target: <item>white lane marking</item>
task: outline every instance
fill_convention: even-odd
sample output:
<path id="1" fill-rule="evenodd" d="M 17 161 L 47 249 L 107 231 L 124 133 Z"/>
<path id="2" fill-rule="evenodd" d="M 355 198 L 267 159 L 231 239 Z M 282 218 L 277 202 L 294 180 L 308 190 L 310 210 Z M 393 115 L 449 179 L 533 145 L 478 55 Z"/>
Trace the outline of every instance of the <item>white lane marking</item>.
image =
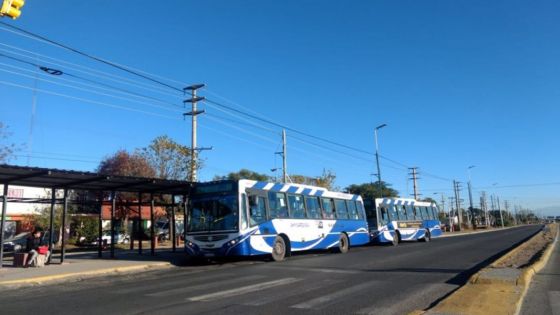
<path id="1" fill-rule="evenodd" d="M 350 270 L 333 269 L 329 268 L 325 268 L 303 267 L 298 267 L 276 266 L 266 266 L 266 268 L 275 268 L 287 270 L 299 270 L 313 272 L 330 273 L 351 274 L 356 274 L 361 273 L 360 271 Z"/>
<path id="2" fill-rule="evenodd" d="M 277 280 L 246 286 L 217 292 L 198 296 L 187 298 L 187 300 L 192 301 L 208 301 L 221 298 L 226 298 L 244 294 L 262 290 L 267 289 L 274 287 L 288 284 L 296 282 L 302 280 L 295 278 L 285 278 Z"/>
<path id="3" fill-rule="evenodd" d="M 218 287 L 238 283 L 242 281 L 250 281 L 265 278 L 265 276 L 261 275 L 254 275 L 246 277 L 229 279 L 230 280 L 218 281 L 213 282 L 192 286 L 186 285 L 167 290 L 155 292 L 153 293 L 145 294 L 145 296 L 156 297 L 166 296 L 168 295 L 188 292 L 196 290 L 203 290 L 211 288 Z"/>
<path id="4" fill-rule="evenodd" d="M 560 315 L 560 291 L 549 291 L 548 294 L 549 302 L 552 312 L 553 315 Z"/>
<path id="5" fill-rule="evenodd" d="M 353 293 L 357 291 L 362 291 L 368 287 L 372 286 L 379 283 L 379 281 L 372 281 L 353 286 L 345 289 L 339 290 L 331 294 L 322 296 L 311 300 L 294 305 L 290 306 L 291 308 L 306 309 L 317 308 L 321 308 L 336 301 L 335 300 Z"/>
<path id="6" fill-rule="evenodd" d="M 293 287 L 289 290 L 285 290 L 275 294 L 266 296 L 260 299 L 255 299 L 241 304 L 251 306 L 260 306 L 291 297 L 304 293 L 306 293 L 341 282 L 340 280 L 334 281 L 336 280 L 326 279 L 318 282 L 314 282 L 309 285 L 298 285 L 297 287 Z"/>

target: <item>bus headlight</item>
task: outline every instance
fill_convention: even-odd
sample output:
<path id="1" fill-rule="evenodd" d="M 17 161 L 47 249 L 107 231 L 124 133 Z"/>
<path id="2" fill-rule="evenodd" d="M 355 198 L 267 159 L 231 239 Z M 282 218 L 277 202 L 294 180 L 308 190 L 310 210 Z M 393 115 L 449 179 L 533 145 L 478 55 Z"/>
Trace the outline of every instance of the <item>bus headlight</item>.
<path id="1" fill-rule="evenodd" d="M 231 245 L 235 245 L 237 241 L 234 239 L 235 240 L 231 240 L 230 243 Z"/>

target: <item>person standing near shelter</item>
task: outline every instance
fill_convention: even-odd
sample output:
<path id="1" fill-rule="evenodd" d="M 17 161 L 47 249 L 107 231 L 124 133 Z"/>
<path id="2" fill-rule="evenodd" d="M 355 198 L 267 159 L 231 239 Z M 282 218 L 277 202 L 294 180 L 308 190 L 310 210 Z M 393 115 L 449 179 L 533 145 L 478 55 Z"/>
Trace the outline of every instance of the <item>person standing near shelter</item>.
<path id="1" fill-rule="evenodd" d="M 35 229 L 28 239 L 27 238 L 27 243 L 26 250 L 30 254 L 25 267 L 27 267 L 33 263 L 35 267 L 37 264 L 37 259 L 38 255 L 42 254 L 46 255 L 46 260 L 48 260 L 49 254 L 48 247 L 44 244 L 44 240 L 42 238 L 42 229 Z"/>

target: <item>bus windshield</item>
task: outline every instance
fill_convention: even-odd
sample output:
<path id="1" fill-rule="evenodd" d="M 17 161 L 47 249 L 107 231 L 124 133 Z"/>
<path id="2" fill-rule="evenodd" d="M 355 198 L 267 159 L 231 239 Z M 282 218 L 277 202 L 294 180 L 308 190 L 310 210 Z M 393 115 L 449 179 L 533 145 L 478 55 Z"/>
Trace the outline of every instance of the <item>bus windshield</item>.
<path id="1" fill-rule="evenodd" d="M 231 195 L 227 196 L 219 196 L 200 199 L 193 198 L 192 206 L 188 214 L 188 219 L 187 232 L 193 232 L 222 231 L 229 230 L 238 230 L 238 199 L 236 195 Z"/>

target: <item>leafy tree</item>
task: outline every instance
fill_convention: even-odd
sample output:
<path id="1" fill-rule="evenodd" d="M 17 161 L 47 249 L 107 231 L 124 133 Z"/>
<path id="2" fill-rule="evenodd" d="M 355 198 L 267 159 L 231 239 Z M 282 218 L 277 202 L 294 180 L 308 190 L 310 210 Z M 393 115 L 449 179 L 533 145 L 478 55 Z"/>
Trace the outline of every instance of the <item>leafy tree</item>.
<path id="1" fill-rule="evenodd" d="M 108 157 L 100 163 L 97 171 L 102 174 L 122 176 L 146 177 L 151 178 L 155 177 L 156 172 L 145 158 L 138 153 L 131 154 L 124 150 L 119 150 L 113 155 Z M 116 216 L 125 220 L 124 226 L 128 226 L 128 219 L 130 211 L 137 212 L 137 209 L 133 209 L 127 206 L 119 206 L 115 208 Z M 132 193 L 119 193 L 117 196 L 117 203 L 120 204 L 128 200 L 137 200 L 139 195 Z"/>
<path id="2" fill-rule="evenodd" d="M 379 189 L 379 185 L 376 183 L 365 183 L 361 184 L 353 184 L 345 188 L 345 191 L 349 193 L 361 195 L 364 200 L 373 200 L 381 197 Z M 383 197 L 398 197 L 398 191 L 390 187 L 391 185 L 383 181 L 381 183 L 382 193 Z"/>
<path id="3" fill-rule="evenodd" d="M 216 176 L 215 175 L 214 180 L 234 180 L 247 179 L 259 181 L 269 181 L 272 179 L 268 175 L 260 173 L 246 169 L 242 169 L 237 172 L 232 172 L 225 176 Z"/>
<path id="4" fill-rule="evenodd" d="M 155 177 L 156 173 L 154 169 L 146 159 L 146 158 L 137 153 L 131 154 L 124 150 L 118 150 L 115 154 L 104 159 L 97 168 L 97 172 L 102 174 L 122 176 L 147 177 L 151 178 Z"/>
<path id="5" fill-rule="evenodd" d="M 191 149 L 174 141 L 167 135 L 156 137 L 149 146 L 138 150 L 139 155 L 143 157 L 155 171 L 155 176 L 159 178 L 167 179 L 182 180 L 189 179 L 192 167 L 199 169 L 202 167 L 202 163 L 200 159 L 194 164 L 191 158 Z"/>
<path id="6" fill-rule="evenodd" d="M 329 190 L 334 191 L 339 190 L 339 188 L 335 187 L 335 183 L 336 175 L 333 171 L 324 169 L 322 175 L 318 177 L 310 177 L 302 175 L 290 175 L 290 179 L 295 183 L 323 187 Z"/>
<path id="7" fill-rule="evenodd" d="M 430 197 L 426 197 L 426 198 L 421 199 L 421 201 L 433 203 L 436 203 L 437 205 L 437 201 Z"/>
<path id="8" fill-rule="evenodd" d="M 10 144 L 5 143 L 5 142 L 11 135 L 11 134 L 8 130 L 8 126 L 7 126 L 1 122 L 0 123 L 0 163 L 7 163 L 13 155 L 16 149 L 16 145 L 12 143 Z"/>

